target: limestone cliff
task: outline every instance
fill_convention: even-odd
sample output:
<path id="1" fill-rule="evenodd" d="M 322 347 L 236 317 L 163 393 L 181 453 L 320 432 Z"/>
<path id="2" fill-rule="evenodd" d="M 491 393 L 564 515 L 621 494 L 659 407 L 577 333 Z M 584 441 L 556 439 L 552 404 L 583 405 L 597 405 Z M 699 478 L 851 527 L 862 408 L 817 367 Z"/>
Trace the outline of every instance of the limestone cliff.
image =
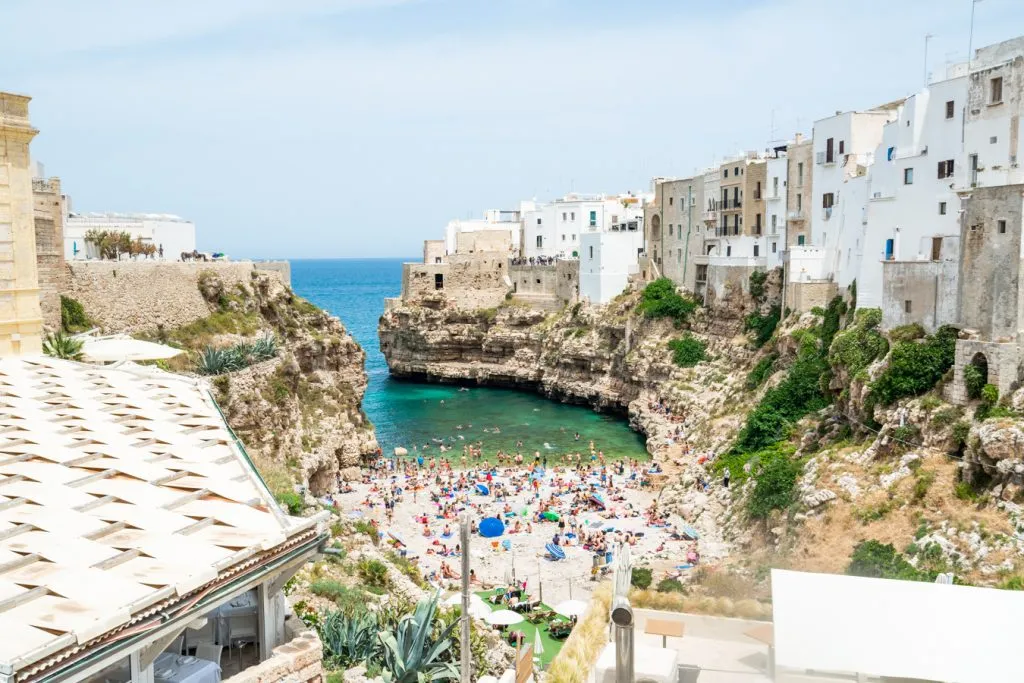
<path id="1" fill-rule="evenodd" d="M 256 270 L 252 264 L 234 263 L 184 264 L 131 263 L 95 263 L 71 268 L 68 295 L 81 301 L 91 323 L 108 333 L 126 332 L 183 348 L 188 353 L 161 364 L 167 370 L 199 375 L 209 383 L 226 417 L 276 494 L 290 493 L 295 483 L 305 484 L 314 495 L 337 489 L 338 478 L 354 475 L 362 458 L 377 451 L 373 429 L 360 408 L 366 387 L 365 354 L 337 319 L 294 294 L 278 270 Z M 205 349 L 223 349 L 269 337 L 276 341 L 272 359 L 214 370 L 201 367 Z"/>

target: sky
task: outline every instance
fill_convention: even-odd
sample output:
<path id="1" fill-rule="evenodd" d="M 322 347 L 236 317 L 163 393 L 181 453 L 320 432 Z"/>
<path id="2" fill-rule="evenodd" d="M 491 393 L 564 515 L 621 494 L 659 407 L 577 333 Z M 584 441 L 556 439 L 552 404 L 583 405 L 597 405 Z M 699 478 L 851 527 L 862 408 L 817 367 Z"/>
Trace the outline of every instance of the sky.
<path id="1" fill-rule="evenodd" d="M 838 110 L 863 109 L 913 93 L 925 82 L 925 34 L 931 34 L 926 68 L 940 78 L 947 63 L 966 60 L 972 0 L 149 0 L 0 0 L 0 89 L 30 95 L 32 123 L 41 131 L 31 148 L 49 175 L 59 176 L 77 211 L 171 212 L 195 221 L 200 249 L 256 258 L 329 258 L 407 256 L 420 253 L 423 239 L 439 238 L 449 219 L 477 216 L 489 208 L 517 208 L 521 199 L 547 200 L 571 192 L 648 191 L 653 176 L 688 176 L 716 160 L 812 129 L 813 122 Z M 982 0 L 976 6 L 974 48 L 1024 34 L 1024 1 Z"/>

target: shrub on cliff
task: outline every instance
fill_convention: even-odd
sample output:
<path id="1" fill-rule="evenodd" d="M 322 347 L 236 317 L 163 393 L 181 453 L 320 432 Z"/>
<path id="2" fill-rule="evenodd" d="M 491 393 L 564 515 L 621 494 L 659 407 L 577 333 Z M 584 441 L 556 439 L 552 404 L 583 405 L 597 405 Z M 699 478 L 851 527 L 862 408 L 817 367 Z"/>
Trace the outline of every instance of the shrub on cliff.
<path id="1" fill-rule="evenodd" d="M 829 362 L 833 367 L 842 366 L 847 370 L 848 375 L 852 378 L 878 358 L 883 357 L 888 350 L 888 343 L 883 335 L 876 330 L 881 322 L 881 310 L 876 308 L 856 310 L 854 324 L 835 335 L 828 353 Z"/>
<path id="2" fill-rule="evenodd" d="M 745 330 L 754 332 L 754 343 L 757 348 L 763 347 L 772 337 L 781 319 L 781 308 L 777 305 L 771 307 L 769 313 L 765 315 L 755 312 L 747 315 L 744 321 Z"/>
<path id="3" fill-rule="evenodd" d="M 87 316 L 81 303 L 70 297 L 60 295 L 61 309 L 61 326 L 64 331 L 73 333 L 86 331 L 92 326 L 92 322 Z"/>
<path id="4" fill-rule="evenodd" d="M 648 284 L 644 289 L 642 293 L 638 311 L 650 318 L 671 318 L 678 324 L 684 323 L 698 306 L 696 302 L 679 294 L 674 283 L 669 278 L 660 278 Z"/>
<path id="5" fill-rule="evenodd" d="M 680 367 L 692 367 L 706 359 L 706 344 L 691 334 L 687 334 L 682 337 L 668 341 L 668 347 L 673 353 L 672 359 L 674 363 Z"/>
<path id="6" fill-rule="evenodd" d="M 888 367 L 871 385 L 871 399 L 887 406 L 902 397 L 918 395 L 932 389 L 954 363 L 955 346 L 958 332 L 952 327 L 944 326 L 933 335 L 926 336 L 923 340 L 898 342 L 892 349 Z"/>
<path id="7" fill-rule="evenodd" d="M 778 358 L 778 355 L 773 353 L 761 359 L 755 366 L 748 375 L 745 383 L 746 389 L 753 390 L 760 386 L 771 376 L 775 362 Z"/>
<path id="8" fill-rule="evenodd" d="M 851 560 L 846 570 L 846 574 L 854 576 L 922 581 L 928 581 L 932 579 L 927 572 L 920 571 L 912 565 L 890 544 L 885 544 L 873 539 L 860 542 L 855 548 L 851 556 Z"/>
<path id="9" fill-rule="evenodd" d="M 760 466 L 754 474 L 755 484 L 747 500 L 747 512 L 752 518 L 764 519 L 774 510 L 785 510 L 797 500 L 796 485 L 802 470 L 802 466 L 800 460 L 793 460 L 785 451 L 778 451 L 770 457 L 761 461 Z"/>

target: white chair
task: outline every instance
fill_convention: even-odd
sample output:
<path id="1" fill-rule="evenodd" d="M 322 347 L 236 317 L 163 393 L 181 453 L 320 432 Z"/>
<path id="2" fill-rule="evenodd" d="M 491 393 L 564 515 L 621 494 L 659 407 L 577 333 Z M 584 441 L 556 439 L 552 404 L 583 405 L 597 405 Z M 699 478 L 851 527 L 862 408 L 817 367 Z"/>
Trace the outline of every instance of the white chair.
<path id="1" fill-rule="evenodd" d="M 241 650 L 247 644 L 252 643 L 256 643 L 258 639 L 258 616 L 254 613 L 252 614 L 233 616 L 229 617 L 229 657 L 230 655 L 230 649 L 238 646 L 239 654 L 239 661 L 241 664 Z"/>
<path id="2" fill-rule="evenodd" d="M 222 647 L 211 643 L 199 643 L 196 648 L 196 652 L 195 656 L 200 659 L 214 662 L 219 668 L 222 652 Z"/>
<path id="3" fill-rule="evenodd" d="M 203 644 L 212 645 L 216 643 L 214 618 L 211 615 L 203 626 L 198 629 L 189 628 L 184 631 L 185 641 L 185 649 L 186 653 L 197 648 Z"/>

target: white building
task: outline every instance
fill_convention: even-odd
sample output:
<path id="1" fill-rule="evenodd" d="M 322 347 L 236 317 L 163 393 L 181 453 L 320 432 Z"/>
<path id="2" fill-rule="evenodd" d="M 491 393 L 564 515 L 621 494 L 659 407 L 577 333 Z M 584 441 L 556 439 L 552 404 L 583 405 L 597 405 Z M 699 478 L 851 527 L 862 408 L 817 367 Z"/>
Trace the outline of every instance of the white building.
<path id="1" fill-rule="evenodd" d="M 539 257 L 579 258 L 580 254 L 581 236 L 584 232 L 600 232 L 610 230 L 612 225 L 627 223 L 631 220 L 642 220 L 642 206 L 649 196 L 632 194 L 613 195 L 570 193 L 549 203 L 531 205 L 530 209 L 522 212 L 522 245 L 521 254 L 524 258 Z"/>
<path id="2" fill-rule="evenodd" d="M 767 161 L 765 196 L 766 213 L 765 238 L 762 252 L 766 260 L 766 266 L 770 269 L 782 266 L 782 257 L 787 241 L 786 233 L 788 160 L 785 145 L 774 148 Z"/>
<path id="3" fill-rule="evenodd" d="M 456 219 L 449 222 L 445 229 L 445 246 L 448 255 L 456 253 L 457 242 L 456 235 L 460 233 L 467 233 L 483 231 L 504 231 L 507 235 L 509 244 L 518 244 L 520 240 L 521 228 L 521 210 L 506 210 L 493 209 L 485 211 L 482 219 Z M 532 204 L 528 204 L 526 208 L 532 208 Z"/>
<path id="4" fill-rule="evenodd" d="M 162 248 L 163 260 L 178 261 L 184 251 L 190 253 L 196 250 L 196 236 L 194 223 L 178 216 L 167 214 L 97 213 L 72 213 L 67 216 L 64 225 L 64 248 L 66 260 L 79 260 L 100 258 L 96 245 L 86 242 L 85 236 L 90 230 L 126 232 L 133 238 L 141 238 L 144 243 L 153 245 L 159 252 Z"/>
<path id="5" fill-rule="evenodd" d="M 644 236 L 641 217 L 623 223 L 611 225 L 609 231 L 586 231 L 580 237 L 580 273 L 579 277 L 580 297 L 594 304 L 606 304 L 625 289 L 629 276 L 639 272 L 638 260 L 644 246 Z"/>

